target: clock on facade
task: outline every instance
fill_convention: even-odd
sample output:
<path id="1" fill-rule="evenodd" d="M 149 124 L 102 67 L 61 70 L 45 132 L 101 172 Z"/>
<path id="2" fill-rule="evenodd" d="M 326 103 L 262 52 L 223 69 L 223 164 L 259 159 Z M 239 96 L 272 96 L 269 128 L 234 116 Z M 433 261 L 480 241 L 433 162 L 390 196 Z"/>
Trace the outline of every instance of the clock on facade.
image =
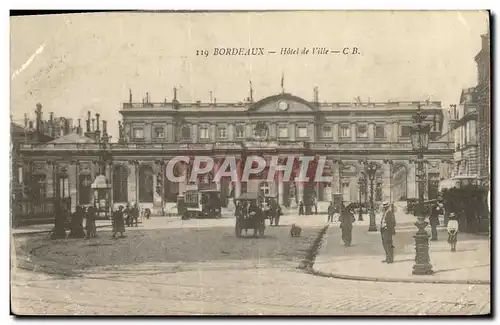
<path id="1" fill-rule="evenodd" d="M 286 111 L 289 107 L 289 104 L 285 101 L 282 101 L 278 102 L 278 109 L 282 111 Z"/>

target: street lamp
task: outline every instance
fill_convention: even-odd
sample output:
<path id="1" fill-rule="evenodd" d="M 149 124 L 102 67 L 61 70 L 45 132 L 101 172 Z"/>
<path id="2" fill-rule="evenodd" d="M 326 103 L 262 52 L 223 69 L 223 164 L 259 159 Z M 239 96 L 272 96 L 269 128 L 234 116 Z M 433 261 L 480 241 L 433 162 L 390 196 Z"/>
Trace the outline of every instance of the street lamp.
<path id="1" fill-rule="evenodd" d="M 418 202 L 416 210 L 417 220 L 415 224 L 418 230 L 415 236 L 415 248 L 416 250 L 415 263 L 412 274 L 417 275 L 427 275 L 433 273 L 432 266 L 430 263 L 429 250 L 429 237 L 427 232 L 425 229 L 428 224 L 425 220 L 424 197 L 426 174 L 424 156 L 424 152 L 427 150 L 429 142 L 430 125 L 424 123 L 425 116 L 423 116 L 419 104 L 416 113 L 413 117 L 414 122 L 411 128 L 411 136 L 412 146 L 417 155 L 417 168 L 418 196 Z"/>
<path id="2" fill-rule="evenodd" d="M 365 180 L 363 177 L 360 177 L 358 181 L 359 189 L 359 212 L 358 221 L 363 221 L 362 210 L 362 187 L 364 186 Z"/>
<path id="3" fill-rule="evenodd" d="M 369 227 L 368 231 L 371 232 L 377 231 L 377 227 L 376 224 L 374 206 L 373 202 L 374 196 L 374 182 L 376 174 L 377 168 L 377 164 L 373 162 L 371 162 L 367 164 L 367 168 L 368 178 L 370 182 L 370 220 Z"/>

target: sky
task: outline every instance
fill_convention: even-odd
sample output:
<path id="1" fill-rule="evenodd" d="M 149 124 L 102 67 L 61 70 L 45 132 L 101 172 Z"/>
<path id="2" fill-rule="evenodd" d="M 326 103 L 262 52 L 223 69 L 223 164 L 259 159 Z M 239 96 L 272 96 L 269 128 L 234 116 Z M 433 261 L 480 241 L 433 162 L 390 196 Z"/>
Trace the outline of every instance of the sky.
<path id="1" fill-rule="evenodd" d="M 488 16 L 486 12 L 472 11 L 373 12 L 305 11 L 298 12 L 182 13 L 106 13 L 11 17 L 11 114 L 14 120 L 22 125 L 25 112 L 33 119 L 36 102 L 43 105 L 44 119 L 51 112 L 58 116 L 86 119 L 87 110 L 100 113 L 101 119 L 108 120 L 108 130 L 116 140 L 121 103 L 128 101 L 129 87 L 136 102 L 140 102 L 148 91 L 152 102 L 171 101 L 174 87 L 178 88 L 178 99 L 182 102 L 209 101 L 210 90 L 219 103 L 242 101 L 248 96 L 250 79 L 253 85 L 255 100 L 279 93 L 283 74 L 285 91 L 312 101 L 314 85 L 318 87 L 320 102 L 352 101 L 358 96 L 364 101 L 430 100 L 443 101 L 443 108 L 458 102 L 462 88 L 474 86 L 477 82 L 477 72 L 474 58 L 482 46 L 480 35 L 488 31 Z M 339 50 L 345 47 L 359 47 L 361 55 L 295 56 L 267 55 L 261 56 L 197 56 L 195 51 L 207 49 L 211 52 L 217 47 L 258 47 L 279 52 L 282 47 L 299 48 L 316 46 Z"/>

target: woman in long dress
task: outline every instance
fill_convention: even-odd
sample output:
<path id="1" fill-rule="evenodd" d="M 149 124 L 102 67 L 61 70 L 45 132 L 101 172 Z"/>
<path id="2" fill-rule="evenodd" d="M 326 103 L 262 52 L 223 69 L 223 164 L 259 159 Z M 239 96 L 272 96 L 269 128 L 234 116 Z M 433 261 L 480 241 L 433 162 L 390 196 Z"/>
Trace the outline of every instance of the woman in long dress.
<path id="1" fill-rule="evenodd" d="M 349 246 L 351 245 L 352 237 L 352 233 L 353 223 L 355 222 L 355 218 L 350 208 L 350 207 L 343 209 L 341 216 L 341 220 L 340 227 L 342 231 L 342 238 L 344 242 L 344 246 L 348 247 Z"/>

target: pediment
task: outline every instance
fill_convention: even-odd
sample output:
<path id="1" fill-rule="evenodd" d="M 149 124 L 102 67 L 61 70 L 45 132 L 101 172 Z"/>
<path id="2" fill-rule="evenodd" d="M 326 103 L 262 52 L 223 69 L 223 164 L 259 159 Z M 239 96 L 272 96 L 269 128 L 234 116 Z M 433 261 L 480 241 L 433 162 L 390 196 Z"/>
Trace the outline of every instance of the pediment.
<path id="1" fill-rule="evenodd" d="M 287 93 L 277 95 L 267 97 L 252 104 L 248 109 L 249 112 L 267 112 L 265 113 L 274 112 L 279 113 L 304 112 L 308 112 L 317 111 L 317 106 L 301 98 Z"/>

